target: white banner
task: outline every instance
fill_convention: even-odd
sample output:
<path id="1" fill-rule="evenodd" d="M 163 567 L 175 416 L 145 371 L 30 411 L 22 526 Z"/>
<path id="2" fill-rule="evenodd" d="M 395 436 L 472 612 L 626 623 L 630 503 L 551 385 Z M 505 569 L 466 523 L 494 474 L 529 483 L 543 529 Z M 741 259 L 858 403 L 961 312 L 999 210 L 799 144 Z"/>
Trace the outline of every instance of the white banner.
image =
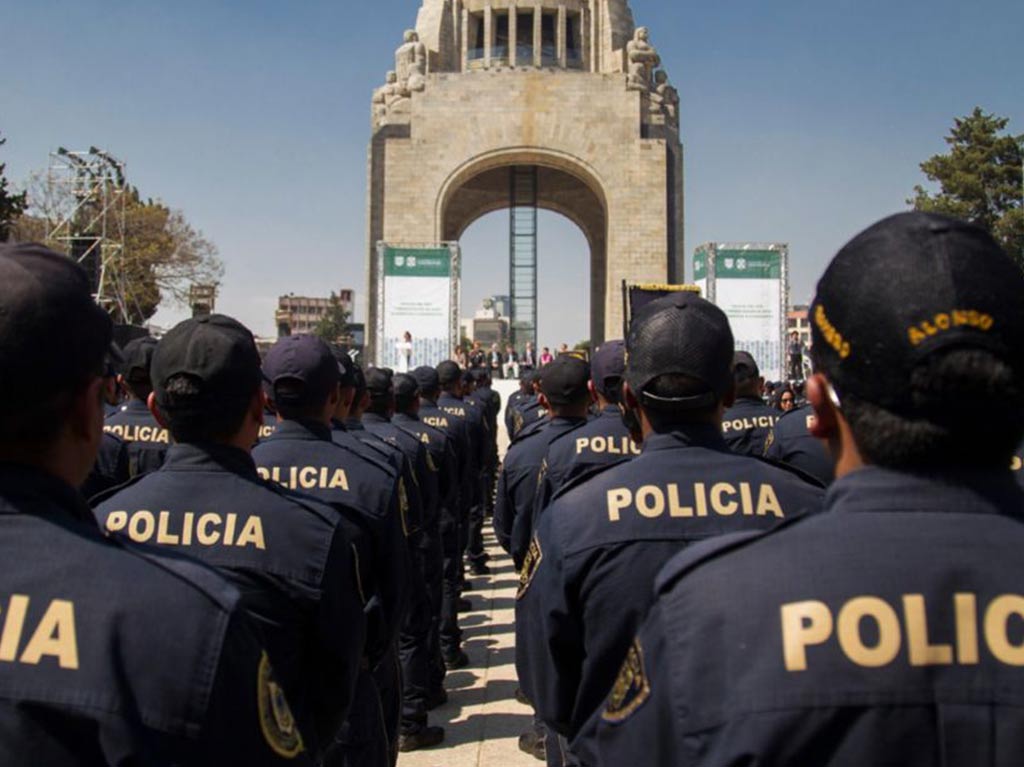
<path id="1" fill-rule="evenodd" d="M 452 298 L 453 294 L 451 252 L 447 249 L 413 249 L 383 248 L 383 286 L 381 306 L 383 321 L 376 352 L 378 366 L 387 367 L 399 372 L 406 372 L 423 365 L 433 366 L 451 357 Z"/>

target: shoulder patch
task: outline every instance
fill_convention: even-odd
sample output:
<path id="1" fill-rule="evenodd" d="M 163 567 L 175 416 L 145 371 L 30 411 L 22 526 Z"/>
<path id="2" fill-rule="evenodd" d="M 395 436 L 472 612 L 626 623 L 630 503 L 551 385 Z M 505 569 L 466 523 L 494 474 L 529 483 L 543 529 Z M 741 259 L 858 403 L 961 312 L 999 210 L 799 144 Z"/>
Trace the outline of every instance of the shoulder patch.
<path id="1" fill-rule="evenodd" d="M 632 460 L 632 457 L 625 457 L 621 459 L 607 463 L 592 466 L 576 474 L 564 482 L 556 491 L 552 497 L 552 501 L 610 469 Z"/>
<path id="2" fill-rule="evenodd" d="M 437 465 L 429 449 L 426 453 L 426 461 L 428 469 L 431 473 L 437 473 L 439 470 Z"/>
<path id="3" fill-rule="evenodd" d="M 769 430 L 762 453 L 763 456 L 767 457 L 769 451 L 772 446 L 776 442 L 775 429 L 773 428 Z"/>
<path id="4" fill-rule="evenodd" d="M 261 729 L 266 742 L 277 755 L 286 759 L 293 759 L 300 755 L 305 749 L 301 735 L 281 687 L 276 683 L 268 656 L 264 651 L 259 665 L 257 686 L 258 708 Z"/>
<path id="5" fill-rule="evenodd" d="M 406 538 L 409 536 L 409 529 L 407 517 L 410 505 L 409 502 L 407 489 L 405 483 L 404 478 L 399 477 L 398 482 L 398 501 L 403 531 Z"/>
<path id="6" fill-rule="evenodd" d="M 601 716 L 604 721 L 617 724 L 627 720 L 649 699 L 651 692 L 650 680 L 646 672 L 642 647 L 638 639 L 635 639 L 630 647 L 608 699 L 605 710 Z"/>
<path id="7" fill-rule="evenodd" d="M 540 487 L 543 483 L 547 475 L 548 471 L 548 463 L 546 458 L 543 458 L 541 466 L 537 478 L 537 486 Z"/>
<path id="8" fill-rule="evenodd" d="M 543 554 L 538 537 L 534 536 L 526 553 L 519 576 L 520 581 L 518 590 L 516 596 L 516 601 L 520 600 L 524 597 L 530 586 L 543 559 Z"/>

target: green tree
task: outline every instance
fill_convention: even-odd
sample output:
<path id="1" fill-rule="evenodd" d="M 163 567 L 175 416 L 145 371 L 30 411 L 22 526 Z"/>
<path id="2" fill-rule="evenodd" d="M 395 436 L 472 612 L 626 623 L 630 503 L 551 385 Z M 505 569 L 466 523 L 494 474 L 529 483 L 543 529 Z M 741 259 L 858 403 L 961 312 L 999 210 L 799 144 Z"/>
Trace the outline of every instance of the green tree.
<path id="1" fill-rule="evenodd" d="M 346 341 L 349 334 L 349 328 L 348 324 L 349 314 L 343 306 L 339 296 L 333 290 L 330 296 L 330 303 L 324 315 L 320 320 L 314 330 L 314 335 L 318 336 L 328 343 L 342 343 Z"/>
<path id="2" fill-rule="evenodd" d="M 919 166 L 930 181 L 939 185 L 940 191 L 934 195 L 919 185 L 915 187 L 915 197 L 908 201 L 917 210 L 947 214 L 973 222 L 989 230 L 1007 251 L 1024 267 L 1024 198 L 1022 168 L 1024 153 L 1024 137 L 1005 134 L 1009 119 L 985 113 L 981 108 L 976 108 L 971 115 L 956 119 L 951 134 L 944 139 L 950 148 L 948 153 L 933 156 Z"/>
<path id="3" fill-rule="evenodd" d="M 23 192 L 19 194 L 14 194 L 8 190 L 8 182 L 5 176 L 6 163 L 0 163 L 0 242 L 6 242 L 10 236 L 12 225 L 22 214 L 26 206 L 26 194 Z M 6 139 L 0 136 L 0 146 L 6 145 Z"/>

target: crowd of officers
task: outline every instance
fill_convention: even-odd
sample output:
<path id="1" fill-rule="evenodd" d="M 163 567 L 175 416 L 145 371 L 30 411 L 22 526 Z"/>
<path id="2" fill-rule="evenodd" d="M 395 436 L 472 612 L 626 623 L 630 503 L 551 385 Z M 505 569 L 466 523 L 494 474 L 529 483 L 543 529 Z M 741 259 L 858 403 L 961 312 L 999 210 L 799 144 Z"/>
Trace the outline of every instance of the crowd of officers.
<path id="1" fill-rule="evenodd" d="M 482 532 L 487 516 L 519 574 L 515 630 L 519 696 L 537 714 L 519 747 L 550 765 L 596 767 L 644 765 L 1019 765 L 1024 757 L 1024 590 L 1018 585 L 1024 494 L 1019 484 L 1024 418 L 1024 275 L 982 230 L 935 214 L 905 214 L 881 221 L 850 242 L 825 270 L 812 309 L 814 375 L 806 382 L 806 403 L 783 416 L 767 405 L 756 359 L 736 350 L 727 317 L 712 304 L 686 292 L 653 302 L 634 318 L 626 340 L 604 343 L 589 360 L 570 353 L 525 376 L 503 411 L 511 445 L 502 463 L 496 445 L 502 403 L 485 371 L 465 372 L 452 361 L 402 374 L 356 366 L 349 354 L 309 335 L 283 338 L 261 359 L 249 330 L 222 314 L 184 321 L 158 341 L 143 338 L 116 349 L 109 317 L 92 302 L 86 273 L 66 258 L 33 244 L 0 247 L 0 396 L 11 406 L 0 430 L 0 765 L 303 765 L 393 767 L 400 753 L 444 742 L 427 713 L 446 702 L 445 674 L 467 665 L 458 619 L 472 575 L 489 573 Z"/>

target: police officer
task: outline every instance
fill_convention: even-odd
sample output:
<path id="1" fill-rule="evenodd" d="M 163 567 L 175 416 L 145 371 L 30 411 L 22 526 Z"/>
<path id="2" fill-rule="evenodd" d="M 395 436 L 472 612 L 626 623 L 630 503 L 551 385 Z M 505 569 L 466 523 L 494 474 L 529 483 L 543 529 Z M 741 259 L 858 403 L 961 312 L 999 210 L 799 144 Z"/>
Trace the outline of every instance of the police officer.
<path id="1" fill-rule="evenodd" d="M 511 395 L 506 403 L 504 414 L 504 422 L 509 443 L 513 440 L 518 427 L 515 420 L 515 416 L 520 406 L 525 400 L 533 395 L 533 371 L 523 368 L 519 378 L 519 389 Z"/>
<path id="2" fill-rule="evenodd" d="M 513 443 L 506 456 L 498 482 L 497 499 L 494 518 L 494 530 L 499 545 L 512 555 L 516 569 L 520 569 L 532 535 L 534 501 L 545 465 L 545 457 L 552 442 L 586 423 L 587 410 L 590 402 L 589 390 L 590 370 L 588 363 L 574 357 L 563 355 L 543 369 L 541 380 L 541 403 L 552 415 L 543 422 L 543 427 Z"/>
<path id="3" fill-rule="evenodd" d="M 123 440 L 127 445 L 130 477 L 134 477 L 154 471 L 163 464 L 170 442 L 168 430 L 158 424 L 149 409 L 148 400 L 152 392 L 150 368 L 157 341 L 149 336 L 131 341 L 123 349 L 122 373 L 118 377 L 118 382 L 127 395 L 127 399 L 117 412 L 107 418 L 104 425 L 104 431 Z"/>
<path id="4" fill-rule="evenodd" d="M 591 365 L 591 380 L 589 388 L 598 411 L 597 417 L 580 427 L 555 439 L 549 447 L 535 505 L 535 516 L 543 512 L 558 489 L 568 482 L 597 468 L 639 455 L 640 447 L 632 438 L 624 423 L 619 405 L 621 393 L 622 378 L 625 370 L 625 344 L 621 339 L 605 342 L 595 353 Z"/>
<path id="5" fill-rule="evenodd" d="M 498 432 L 498 420 L 501 410 L 502 402 L 501 395 L 492 388 L 492 373 L 486 369 L 474 372 L 475 388 L 469 399 L 482 407 L 486 418 L 487 432 L 486 454 L 482 479 L 483 511 L 478 524 L 471 528 L 469 546 L 467 553 L 472 571 L 478 574 L 489 574 L 486 564 L 490 557 L 484 549 L 482 532 L 484 518 L 494 513 L 495 491 L 499 461 L 497 440 Z"/>
<path id="6" fill-rule="evenodd" d="M 809 406 L 803 406 L 790 411 L 779 418 L 765 440 L 764 457 L 770 461 L 791 467 L 813 478 L 824 486 L 828 486 L 835 478 L 833 462 L 824 443 L 813 435 L 815 416 L 813 409 Z"/>
<path id="7" fill-rule="evenodd" d="M 512 415 L 512 441 L 523 435 L 524 431 L 538 428 L 538 424 L 548 417 L 548 413 L 540 401 L 540 390 L 541 370 L 531 371 L 531 394 L 519 403 Z"/>
<path id="8" fill-rule="evenodd" d="M 461 549 L 466 555 L 471 572 L 475 575 L 486 575 L 490 573 L 482 543 L 482 529 L 485 510 L 486 478 L 489 472 L 488 463 L 496 459 L 496 443 L 492 451 L 490 446 L 493 441 L 486 410 L 473 397 L 476 386 L 476 378 L 472 371 L 460 371 L 456 363 L 447 360 L 437 367 L 443 391 L 438 403 L 442 410 L 466 419 L 475 446 L 471 501 L 466 511 L 466 523 L 460 530 L 462 538 Z"/>
<path id="9" fill-rule="evenodd" d="M 311 753 L 319 754 L 332 740 L 348 712 L 365 643 L 364 603 L 351 544 L 335 511 L 315 501 L 287 495 L 283 489 L 260 478 L 250 454 L 263 417 L 260 359 L 251 333 L 235 320 L 219 314 L 183 321 L 162 338 L 152 359 L 154 416 L 171 431 L 174 442 L 163 467 L 95 501 L 95 515 L 102 529 L 112 536 L 193 556 L 221 571 L 242 588 L 248 608 L 266 629 L 268 649 Z"/>
<path id="10" fill-rule="evenodd" d="M 628 358 L 622 397 L 632 436 L 643 443 L 642 455 L 596 474 L 580 484 L 564 486 L 544 513 L 523 565 L 516 623 L 517 667 L 524 690 L 550 728 L 570 738 L 602 702 L 615 681 L 616 666 L 624 656 L 650 600 L 653 578 L 664 563 L 683 547 L 725 533 L 766 528 L 821 507 L 821 490 L 763 462 L 730 453 L 722 437 L 721 415 L 733 399 L 733 336 L 723 311 L 693 294 L 679 293 L 652 303 L 634 319 L 627 342 Z"/>
<path id="11" fill-rule="evenodd" d="M 127 447 L 123 441 L 111 434 L 103 432 L 96 461 L 86 480 L 79 489 L 84 498 L 89 498 L 126 482 L 129 478 L 129 460 Z M 121 359 L 120 349 L 112 342 L 104 377 L 104 401 L 108 402 L 114 398 L 113 392 L 117 389 L 117 375 L 114 370 L 115 356 L 118 363 Z"/>
<path id="12" fill-rule="evenodd" d="M 764 380 L 752 355 L 745 351 L 737 351 L 734 357 L 733 366 L 736 391 L 736 401 L 725 413 L 723 419 L 723 433 L 725 441 L 729 448 L 737 454 L 759 457 L 763 456 L 767 437 L 771 429 L 781 416 L 778 411 L 765 405 L 763 398 L 764 388 Z"/>
<path id="13" fill-rule="evenodd" d="M 422 542 L 424 565 L 424 578 L 431 607 L 432 622 L 430 632 L 430 684 L 427 700 L 427 709 L 432 710 L 448 700 L 443 684 L 446 674 L 440 641 L 440 633 L 443 614 L 444 553 L 441 531 L 442 525 L 451 526 L 457 515 L 458 489 L 459 479 L 457 461 L 451 439 L 446 433 L 427 424 L 420 417 L 420 387 L 412 375 L 398 374 L 394 379 L 395 413 L 391 422 L 415 437 L 428 449 L 429 459 L 436 470 L 438 482 L 438 525 L 426 530 Z"/>
<path id="14" fill-rule="evenodd" d="M 241 762 L 254 765 L 311 764 L 301 733 L 289 726 L 287 700 L 280 695 L 256 629 L 241 608 L 239 592 L 207 567 L 182 559 L 165 559 L 103 538 L 77 488 L 90 472 L 102 436 L 104 373 L 113 330 L 110 318 L 93 303 L 86 273 L 66 257 L 34 245 L 0 245 L 0 399 L 19 404 L 0 421 L 0 564 L 4 586 L 0 602 L 0 762 L 7 767 L 82 767 L 95 764 L 218 765 Z"/>
<path id="15" fill-rule="evenodd" d="M 469 663 L 469 658 L 461 648 L 462 634 L 458 624 L 458 610 L 462 577 L 462 556 L 460 529 L 464 523 L 474 480 L 473 446 L 466 420 L 439 407 L 441 392 L 440 376 L 435 368 L 423 366 L 414 370 L 412 374 L 420 389 L 419 419 L 426 424 L 445 433 L 451 441 L 457 461 L 458 479 L 450 514 L 442 514 L 440 521 L 440 534 L 443 552 L 443 584 L 440 638 L 443 660 L 448 671 L 463 668 Z"/>
<path id="16" fill-rule="evenodd" d="M 619 765 L 643 748 L 644 761 L 655 764 L 948 765 L 1017 765 L 1024 750 L 1024 673 L 1019 640 L 1024 598 L 1020 593 L 1020 552 L 1024 544 L 1024 495 L 1006 467 L 1024 431 L 1024 316 L 1018 311 L 1024 280 L 1019 270 L 984 230 L 944 216 L 909 212 L 878 222 L 845 246 L 826 270 L 811 308 L 814 374 L 807 391 L 816 414 L 815 435 L 828 440 L 838 475 L 826 498 L 826 513 L 792 523 L 764 536 L 717 542 L 674 559 L 657 578 L 658 598 L 611 696 L 586 736 L 586 748 L 596 753 L 595 765 Z M 991 417 L 993 401 L 1005 406 L 997 419 Z"/>
<path id="17" fill-rule="evenodd" d="M 301 335 L 283 338 L 268 352 L 263 367 L 268 397 L 280 421 L 278 428 L 252 452 L 260 475 L 289 489 L 307 494 L 331 505 L 344 519 L 361 531 L 351 536 L 364 543 L 358 548 L 364 593 L 370 598 L 367 668 L 361 669 L 354 707 L 328 758 L 327 764 L 390 765 L 392 744 L 388 739 L 381 707 L 381 690 L 392 697 L 386 710 L 397 708 L 399 693 L 393 680 L 398 673 L 396 641 L 407 611 L 411 574 L 394 473 L 380 462 L 367 459 L 332 441 L 330 420 L 336 408 L 343 373 L 329 347 L 316 337 Z"/>
<path id="18" fill-rule="evenodd" d="M 414 469 L 413 477 L 423 509 L 422 529 L 410 543 L 415 579 L 410 611 L 401 636 L 400 651 L 403 674 L 403 704 L 399 750 L 404 752 L 437 745 L 444 740 L 444 728 L 428 726 L 427 708 L 431 689 L 431 647 L 432 605 L 427 589 L 427 572 L 429 568 L 426 559 L 430 539 L 439 537 L 438 498 L 438 475 L 423 444 L 414 436 L 390 422 L 395 406 L 392 370 L 372 368 L 365 373 L 369 404 L 361 419 L 364 430 L 402 452 L 408 466 Z"/>

